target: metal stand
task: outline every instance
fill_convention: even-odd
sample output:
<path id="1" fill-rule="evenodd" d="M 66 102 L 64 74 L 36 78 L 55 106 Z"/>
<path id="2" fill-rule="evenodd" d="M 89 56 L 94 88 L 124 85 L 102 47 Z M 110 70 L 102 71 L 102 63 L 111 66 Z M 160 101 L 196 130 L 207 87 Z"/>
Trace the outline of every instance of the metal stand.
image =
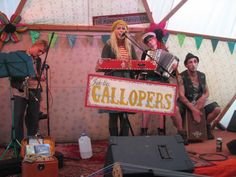
<path id="1" fill-rule="evenodd" d="M 49 65 L 45 64 L 46 74 L 46 102 L 47 110 L 46 108 L 47 114 L 47 122 L 48 132 L 48 136 L 50 136 L 50 123 L 49 108 L 49 93 L 48 95 L 49 91 L 48 87 L 49 89 L 48 85 L 49 87 L 48 80 L 48 73 Z"/>
<path id="2" fill-rule="evenodd" d="M 131 132 L 132 136 L 134 136 L 134 133 L 131 125 L 128 117 L 128 113 L 123 113 L 123 119 L 124 117 L 123 125 L 121 125 L 122 127 L 121 128 L 121 132 L 119 133 L 122 133 L 126 123 L 126 121 Z"/>
<path id="3" fill-rule="evenodd" d="M 12 96 L 11 87 L 10 86 L 11 97 L 12 106 L 11 104 L 12 117 L 12 121 L 11 134 L 11 140 L 7 147 L 4 151 L 0 158 L 1 161 L 6 154 L 10 148 L 13 148 L 13 155 L 15 158 L 19 158 L 19 151 L 21 147 L 21 143 L 16 139 L 15 127 L 14 112 L 14 97 Z"/>
<path id="4" fill-rule="evenodd" d="M 50 39 L 48 47 L 46 51 L 46 55 L 42 65 L 41 70 L 40 72 L 37 86 L 38 91 L 40 89 L 38 89 L 41 84 L 40 83 L 41 78 L 45 68 L 46 70 L 46 96 L 47 112 L 47 122 L 48 132 L 48 136 L 50 136 L 50 126 L 49 111 L 49 104 L 48 89 L 48 73 L 49 65 L 47 63 L 47 58 L 49 51 L 49 49 L 51 45 L 54 35 L 54 32 L 53 32 Z"/>
<path id="5" fill-rule="evenodd" d="M 26 53 L 21 51 L 17 51 L 17 52 L 4 53 L 0 53 L 0 66 L 1 70 L 0 71 L 0 78 L 7 77 L 11 78 L 12 77 L 20 77 L 35 76 L 35 74 L 31 57 L 26 54 Z M 11 140 L 7 147 L 3 153 L 0 158 L 1 161 L 2 159 L 10 148 L 13 148 L 14 156 L 18 158 L 19 156 L 19 151 L 21 146 L 20 142 L 16 139 L 15 125 L 14 114 L 14 98 L 12 98 L 11 99 L 12 104 L 11 109 L 12 107 L 12 119 L 11 136 Z M 11 89 L 11 81 L 9 78 L 10 87 Z M 12 97 L 12 92 L 10 89 L 10 92 L 11 98 Z"/>

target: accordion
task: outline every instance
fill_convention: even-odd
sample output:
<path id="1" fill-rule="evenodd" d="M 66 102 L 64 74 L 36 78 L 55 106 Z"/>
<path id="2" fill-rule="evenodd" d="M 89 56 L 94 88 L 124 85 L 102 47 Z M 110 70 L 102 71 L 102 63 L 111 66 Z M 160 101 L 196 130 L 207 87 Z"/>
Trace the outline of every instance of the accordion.
<path id="1" fill-rule="evenodd" d="M 152 58 L 157 64 L 158 65 L 155 71 L 157 73 L 161 75 L 162 77 L 169 78 L 173 72 L 174 71 L 173 66 L 176 65 L 176 69 L 179 62 L 179 59 L 175 56 L 168 52 L 162 49 L 158 49 L 154 51 L 148 51 L 145 60 L 147 60 L 151 56 Z"/>
<path id="2" fill-rule="evenodd" d="M 102 59 L 99 59 L 96 66 L 96 71 L 99 72 L 103 72 L 111 70 L 126 70 L 143 71 L 152 71 L 156 70 L 156 63 L 155 61 L 135 60 L 125 60 L 113 59 L 106 58 Z"/>

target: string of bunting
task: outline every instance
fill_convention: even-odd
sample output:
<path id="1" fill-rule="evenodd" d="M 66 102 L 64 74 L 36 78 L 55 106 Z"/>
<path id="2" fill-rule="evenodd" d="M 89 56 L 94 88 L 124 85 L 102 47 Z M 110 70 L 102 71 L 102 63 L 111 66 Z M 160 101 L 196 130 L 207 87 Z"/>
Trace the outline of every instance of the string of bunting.
<path id="1" fill-rule="evenodd" d="M 63 38 L 63 37 L 67 38 L 69 44 L 71 48 L 73 48 L 79 36 L 80 37 L 85 37 L 88 41 L 88 42 L 91 46 L 93 43 L 94 38 L 98 38 L 101 39 L 104 44 L 108 41 L 110 37 L 111 36 L 107 34 L 101 35 L 91 34 L 87 35 L 79 34 L 69 34 L 59 33 L 55 33 L 55 35 L 54 35 L 51 47 L 53 48 L 55 45 L 58 39 L 59 38 Z M 29 31 L 30 37 L 31 35 L 32 43 L 33 43 L 38 39 L 39 39 L 41 33 L 45 33 L 43 32 L 33 31 Z M 199 50 L 203 41 L 204 38 L 201 36 L 194 36 L 195 43 L 197 50 Z M 180 46 L 182 47 L 184 43 L 186 36 L 185 34 L 177 34 L 178 41 Z M 230 53 L 233 54 L 236 42 L 230 41 L 227 42 L 227 43 Z M 213 51 L 214 53 L 216 49 L 219 42 L 219 40 L 217 39 L 211 39 L 210 38 Z M 169 33 L 168 33 L 164 36 L 163 40 L 165 44 L 167 42 L 169 37 Z M 48 37 L 50 40 L 51 34 L 51 32 L 48 33 Z"/>
<path id="2" fill-rule="evenodd" d="M 55 32 L 53 37 L 51 45 L 51 48 L 55 48 L 54 47 L 59 37 L 60 38 L 67 38 L 69 44 L 71 48 L 73 48 L 78 38 L 79 37 L 86 38 L 89 44 L 92 45 L 95 38 L 97 38 L 101 39 L 104 44 L 109 40 L 110 36 L 111 35 L 103 34 L 105 35 L 85 34 L 67 34 Z M 44 33 L 45 35 L 45 32 L 34 31 L 30 30 L 32 31 L 29 31 L 30 36 L 33 44 L 36 40 L 40 38 L 40 35 Z M 47 32 L 48 38 L 49 40 L 51 37 L 52 32 Z"/>
<path id="3" fill-rule="evenodd" d="M 201 36 L 194 36 L 194 38 L 197 50 L 199 50 L 201 45 L 204 38 Z M 184 43 L 186 36 L 185 34 L 177 34 L 178 41 L 180 46 L 182 47 Z M 210 39 L 211 41 L 211 43 L 212 47 L 214 53 L 216 49 L 219 42 L 219 39 L 213 38 L 214 39 Z M 228 47 L 231 54 L 233 54 L 235 46 L 235 44 L 236 42 L 231 41 L 227 41 Z"/>

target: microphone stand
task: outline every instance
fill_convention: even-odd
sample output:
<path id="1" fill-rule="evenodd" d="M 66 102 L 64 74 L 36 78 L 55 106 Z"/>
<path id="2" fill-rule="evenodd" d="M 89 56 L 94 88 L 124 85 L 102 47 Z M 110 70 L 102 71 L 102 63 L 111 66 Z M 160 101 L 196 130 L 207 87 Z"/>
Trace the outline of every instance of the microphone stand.
<path id="1" fill-rule="evenodd" d="M 48 78 L 48 73 L 49 65 L 47 64 L 45 64 L 46 74 L 46 105 L 47 119 L 48 134 L 49 137 L 50 135 L 50 121 L 49 116 L 50 118 L 49 113 L 49 93 L 48 95 L 49 91 L 48 87 L 49 89 Z"/>
<path id="2" fill-rule="evenodd" d="M 49 51 L 52 41 L 52 40 L 54 36 L 54 32 L 53 32 L 50 39 L 49 44 L 47 48 L 45 58 L 42 65 L 42 68 L 41 68 L 38 80 L 37 89 L 36 87 L 37 92 L 37 96 L 39 94 L 40 90 L 39 91 L 39 86 L 41 86 L 40 82 L 42 75 L 44 71 L 45 68 L 46 70 L 46 103 L 47 109 L 46 107 L 47 115 L 47 122 L 48 132 L 48 136 L 50 136 L 50 125 L 49 110 L 49 104 L 48 89 L 48 73 L 49 65 L 46 63 L 47 59 L 47 58 Z"/>
<path id="3" fill-rule="evenodd" d="M 128 32 L 122 34 L 122 36 L 123 36 L 131 41 L 132 43 L 133 44 L 137 47 L 143 52 L 146 54 L 144 55 L 147 55 L 151 60 L 155 61 L 155 62 L 158 66 L 159 67 L 169 74 L 170 76 L 174 78 L 174 75 L 167 70 L 160 64 L 150 55 L 140 46 L 139 45 L 137 42 L 129 37 L 128 37 L 127 33 Z"/>

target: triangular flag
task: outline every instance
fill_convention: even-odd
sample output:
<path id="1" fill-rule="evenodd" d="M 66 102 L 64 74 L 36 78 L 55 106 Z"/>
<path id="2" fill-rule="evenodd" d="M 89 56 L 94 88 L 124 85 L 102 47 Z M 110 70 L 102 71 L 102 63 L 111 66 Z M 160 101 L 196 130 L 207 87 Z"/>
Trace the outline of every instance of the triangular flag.
<path id="1" fill-rule="evenodd" d="M 169 37 L 169 33 L 168 33 L 163 37 L 162 41 L 163 39 L 163 41 L 165 45 Z"/>
<path id="2" fill-rule="evenodd" d="M 93 35 L 87 35 L 87 39 L 90 46 L 91 45 L 93 44 Z"/>
<path id="3" fill-rule="evenodd" d="M 182 34 L 177 34 L 178 39 L 180 47 L 181 45 L 181 48 L 183 44 L 185 39 L 186 35 Z"/>
<path id="4" fill-rule="evenodd" d="M 235 44 L 235 42 L 228 42 L 228 46 L 231 53 L 232 55 L 234 50 Z"/>
<path id="5" fill-rule="evenodd" d="M 72 35 L 68 34 L 66 35 L 68 40 L 68 41 L 71 48 L 73 48 L 73 47 L 75 44 L 77 37 L 77 35 Z"/>
<path id="6" fill-rule="evenodd" d="M 218 39 L 211 39 L 212 46 L 213 48 L 213 52 L 214 52 L 216 48 L 219 41 Z"/>
<path id="7" fill-rule="evenodd" d="M 200 47 L 203 39 L 203 37 L 199 36 L 194 36 L 195 41 L 197 49 L 197 51 Z"/>
<path id="8" fill-rule="evenodd" d="M 40 35 L 41 34 L 37 31 L 29 31 L 33 45 L 35 43 L 38 38 L 39 40 Z"/>
<path id="9" fill-rule="evenodd" d="M 53 48 L 54 47 L 57 40 L 58 36 L 55 32 L 54 35 L 50 45 L 50 48 Z M 52 33 L 49 33 L 48 35 L 48 39 L 50 42 L 52 35 Z"/>
<path id="10" fill-rule="evenodd" d="M 110 35 L 102 35 L 101 38 L 102 36 L 102 41 L 104 44 L 110 39 Z"/>

